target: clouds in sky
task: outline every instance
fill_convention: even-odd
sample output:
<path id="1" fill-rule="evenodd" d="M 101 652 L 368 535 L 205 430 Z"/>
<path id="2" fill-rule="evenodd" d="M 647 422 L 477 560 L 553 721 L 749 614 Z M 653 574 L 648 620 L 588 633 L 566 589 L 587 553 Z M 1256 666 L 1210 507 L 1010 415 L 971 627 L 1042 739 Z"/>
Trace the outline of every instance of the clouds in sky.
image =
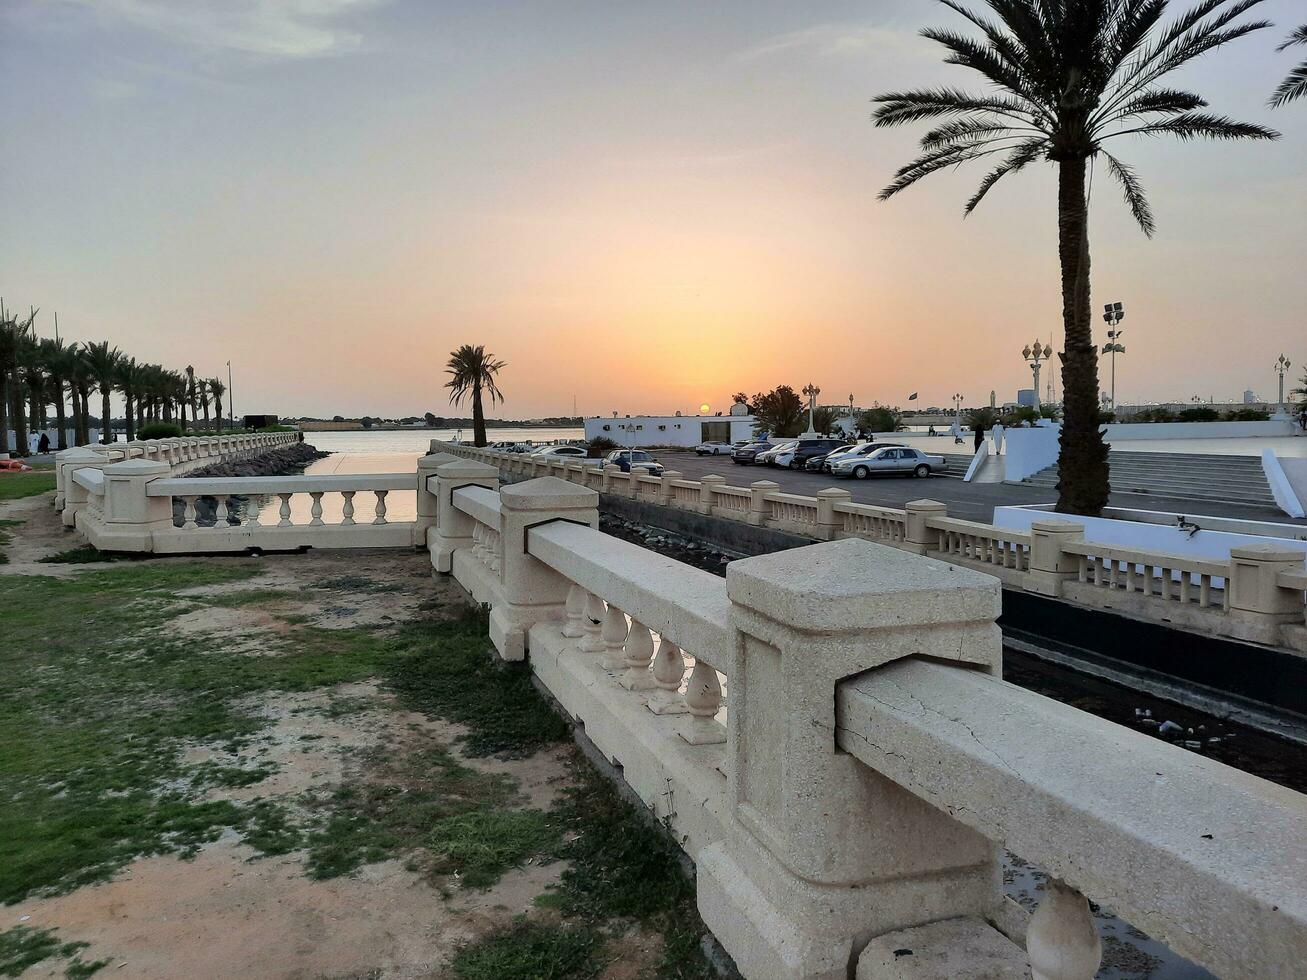
<path id="1" fill-rule="evenodd" d="M 99 18 L 102 23 L 130 25 L 194 47 L 238 52 L 261 57 L 296 59 L 339 55 L 358 49 L 364 36 L 351 24 L 354 15 L 383 3 L 387 0 L 57 0 L 61 5 L 81 8 Z"/>

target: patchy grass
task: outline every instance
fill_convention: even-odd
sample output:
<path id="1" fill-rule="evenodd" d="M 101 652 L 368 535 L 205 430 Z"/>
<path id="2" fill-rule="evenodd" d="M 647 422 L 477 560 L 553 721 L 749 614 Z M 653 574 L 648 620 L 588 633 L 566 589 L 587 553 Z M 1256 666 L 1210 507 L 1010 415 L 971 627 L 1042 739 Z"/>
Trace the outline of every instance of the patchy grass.
<path id="1" fill-rule="evenodd" d="M 84 942 L 62 942 L 56 938 L 54 930 L 34 929 L 20 925 L 0 933 L 0 977 L 18 977 L 28 968 L 45 960 L 57 958 L 70 960 L 66 968 L 66 976 L 72 978 L 84 978 L 92 975 L 106 965 L 108 960 L 85 962 L 80 959 L 80 952 L 89 945 Z"/>
<path id="2" fill-rule="evenodd" d="M 42 469 L 29 472 L 7 473 L 0 476 L 0 501 L 16 500 L 55 490 L 56 480 L 53 470 Z"/>
<path id="3" fill-rule="evenodd" d="M 9 562 L 8 556 L 4 550 L 10 540 L 10 536 L 6 529 L 21 526 L 23 522 L 19 521 L 0 519 L 0 564 L 5 564 Z"/>
<path id="4" fill-rule="evenodd" d="M 537 924 L 523 920 L 496 934 L 492 941 L 475 944 L 461 951 L 452 963 L 453 973 L 461 980 L 503 980 L 507 978 L 531 978 L 535 980 L 576 980 L 595 976 L 602 967 L 603 936 L 590 927 Z"/>
<path id="5" fill-rule="evenodd" d="M 40 563 L 63 564 L 86 564 L 133 560 L 140 560 L 156 557 L 152 555 L 144 555 L 138 556 L 126 553 L 103 552 L 88 543 L 68 549 L 59 553 L 38 559 Z"/>

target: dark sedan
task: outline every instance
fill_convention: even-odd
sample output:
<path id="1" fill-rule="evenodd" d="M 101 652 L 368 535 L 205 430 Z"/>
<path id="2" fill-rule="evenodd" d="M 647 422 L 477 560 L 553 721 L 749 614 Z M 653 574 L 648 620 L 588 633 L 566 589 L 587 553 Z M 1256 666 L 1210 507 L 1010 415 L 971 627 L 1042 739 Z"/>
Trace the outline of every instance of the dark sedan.
<path id="1" fill-rule="evenodd" d="M 744 445 L 737 448 L 731 454 L 732 462 L 738 465 L 751 465 L 755 463 L 758 455 L 773 448 L 774 444 L 764 441 Z"/>

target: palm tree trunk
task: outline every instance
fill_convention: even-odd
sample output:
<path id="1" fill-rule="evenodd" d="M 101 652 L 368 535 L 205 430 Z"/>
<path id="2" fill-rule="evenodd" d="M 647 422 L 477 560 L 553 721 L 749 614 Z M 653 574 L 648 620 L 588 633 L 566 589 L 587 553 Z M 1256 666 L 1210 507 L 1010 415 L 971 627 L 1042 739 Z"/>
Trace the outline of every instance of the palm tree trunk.
<path id="1" fill-rule="evenodd" d="M 482 402 L 482 392 L 480 384 L 476 384 L 473 388 L 472 406 L 473 410 L 474 442 L 475 447 L 484 447 L 488 444 Z"/>
<path id="2" fill-rule="evenodd" d="M 101 389 L 102 403 L 102 424 L 101 443 L 107 445 L 113 441 L 112 427 L 111 423 L 110 388 L 106 385 L 102 385 Z"/>
<path id="3" fill-rule="evenodd" d="M 134 440 L 135 436 L 134 400 L 131 390 L 124 391 L 125 407 L 125 415 L 126 437 L 129 442 Z"/>
<path id="4" fill-rule="evenodd" d="M 29 455 L 27 419 L 27 410 L 25 402 L 22 382 L 16 371 L 11 378 L 11 411 L 15 433 L 16 451 L 19 456 L 25 456 Z"/>
<path id="5" fill-rule="evenodd" d="M 0 365 L 0 452 L 10 452 L 8 431 L 9 427 L 9 384 L 7 372 Z"/>
<path id="6" fill-rule="evenodd" d="M 1059 160 L 1059 250 L 1061 262 L 1065 348 L 1061 356 L 1064 400 L 1059 459 L 1058 512 L 1086 516 L 1097 516 L 1108 501 L 1110 491 L 1108 453 L 1099 424 L 1097 350 L 1092 337 L 1090 302 L 1090 258 L 1088 238 L 1088 209 L 1085 194 L 1086 159 Z"/>
<path id="7" fill-rule="evenodd" d="M 215 415 L 215 428 L 218 434 L 222 434 L 223 421 L 221 397 L 215 395 L 214 403 Z"/>
<path id="8" fill-rule="evenodd" d="M 56 422 L 58 428 L 56 445 L 58 452 L 68 449 L 66 431 L 67 419 L 63 391 L 63 384 L 61 380 L 56 383 L 54 392 L 55 396 Z"/>
<path id="9" fill-rule="evenodd" d="M 79 426 L 76 435 L 76 441 L 78 446 L 90 444 L 89 425 L 89 390 L 85 382 L 80 382 L 74 394 L 74 402 L 78 406 Z"/>

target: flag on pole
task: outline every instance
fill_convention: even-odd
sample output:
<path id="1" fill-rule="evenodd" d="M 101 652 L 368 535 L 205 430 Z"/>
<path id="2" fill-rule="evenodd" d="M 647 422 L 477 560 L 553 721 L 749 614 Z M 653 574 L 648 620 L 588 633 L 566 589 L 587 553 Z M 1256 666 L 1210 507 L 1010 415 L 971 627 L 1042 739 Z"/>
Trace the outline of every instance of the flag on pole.
<path id="1" fill-rule="evenodd" d="M 918 399 L 918 392 L 914 392 L 908 396 L 908 401 L 914 401 Z"/>

